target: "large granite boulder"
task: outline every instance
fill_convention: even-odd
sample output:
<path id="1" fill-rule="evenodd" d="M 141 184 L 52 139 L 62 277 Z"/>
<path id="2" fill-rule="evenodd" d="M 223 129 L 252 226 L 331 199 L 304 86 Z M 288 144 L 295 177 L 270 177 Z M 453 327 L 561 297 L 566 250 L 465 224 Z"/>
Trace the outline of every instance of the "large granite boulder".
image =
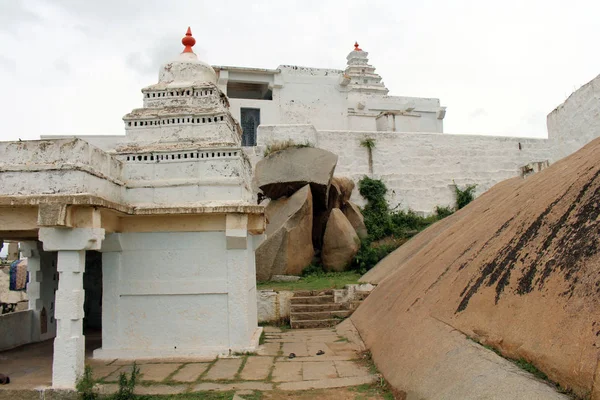
<path id="1" fill-rule="evenodd" d="M 349 200 L 355 185 L 351 179 L 343 177 L 333 177 L 328 191 L 327 208 L 316 206 L 314 210 L 313 227 L 313 244 L 316 250 L 322 248 L 323 240 L 326 224 L 332 209 L 336 208 L 343 209 L 345 205 Z"/>
<path id="2" fill-rule="evenodd" d="M 367 238 L 368 234 L 366 226 L 364 222 L 364 218 L 360 210 L 357 205 L 349 201 L 347 201 L 343 208 L 343 212 L 346 217 L 355 230 L 359 238 L 363 239 Z"/>
<path id="3" fill-rule="evenodd" d="M 355 187 L 355 183 L 349 178 L 345 177 L 333 177 L 331 184 L 336 190 L 336 194 L 338 195 L 340 204 L 343 205 L 350 200 L 350 198 Z"/>
<path id="4" fill-rule="evenodd" d="M 360 247 L 360 239 L 351 224 L 340 209 L 334 208 L 331 212 L 328 219 L 323 240 L 322 255 L 322 261 L 323 265 L 327 271 L 343 271 L 347 269 L 352 259 L 356 254 Z"/>
<path id="5" fill-rule="evenodd" d="M 267 237 L 256 250 L 256 267 L 257 281 L 267 281 L 274 275 L 300 275 L 303 269 L 311 263 L 314 253 L 312 242 L 312 226 L 313 216 L 312 193 L 308 184 L 289 197 L 272 200 L 268 203 L 265 211 L 268 223 L 265 233 Z"/>
<path id="6" fill-rule="evenodd" d="M 255 170 L 255 184 L 268 197 L 272 199 L 291 196 L 299 189 L 306 185 L 310 184 L 315 206 L 326 208 L 329 189 L 338 158 L 335 154 L 321 149 L 308 147 L 300 148 L 291 147 L 271 154 L 257 163 Z"/>
<path id="7" fill-rule="evenodd" d="M 422 232 L 387 257 L 362 279 L 378 285 L 351 317 L 380 370 L 394 387 L 411 393 L 415 398 L 438 399 L 547 399 L 559 397 L 556 393 L 539 393 L 540 384 L 529 392 L 515 381 L 517 374 L 499 366 L 503 361 L 492 352 L 474 343 L 468 337 L 494 348 L 508 358 L 525 359 L 562 386 L 570 389 L 580 398 L 600 399 L 600 206 L 600 139 L 596 139 L 579 151 L 526 179 L 514 178 L 499 183 L 465 207 Z"/>

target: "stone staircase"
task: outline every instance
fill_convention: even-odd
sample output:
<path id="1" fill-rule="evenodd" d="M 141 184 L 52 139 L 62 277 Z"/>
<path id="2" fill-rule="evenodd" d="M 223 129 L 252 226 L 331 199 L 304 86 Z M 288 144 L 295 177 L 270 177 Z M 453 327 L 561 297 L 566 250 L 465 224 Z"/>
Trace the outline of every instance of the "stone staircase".
<path id="1" fill-rule="evenodd" d="M 356 299 L 348 303 L 335 303 L 334 289 L 329 290 L 311 291 L 295 291 L 293 296 L 290 300 L 290 324 L 292 329 L 322 328 L 335 326 L 352 313 L 368 295 L 369 293 L 356 292 Z"/>

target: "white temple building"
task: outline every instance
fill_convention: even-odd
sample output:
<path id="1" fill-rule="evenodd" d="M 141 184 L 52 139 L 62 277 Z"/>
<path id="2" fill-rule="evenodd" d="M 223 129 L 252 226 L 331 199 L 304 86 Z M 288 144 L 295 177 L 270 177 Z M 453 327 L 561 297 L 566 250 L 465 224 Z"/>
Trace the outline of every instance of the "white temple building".
<path id="1" fill-rule="evenodd" d="M 265 229 L 264 207 L 257 204 L 252 184 L 252 165 L 262 158 L 265 146 L 280 141 L 291 141 L 328 150 L 339 157 L 334 174 L 357 181 L 366 175 L 383 180 L 387 186 L 389 203 L 424 213 L 455 202 L 455 185 L 476 184 L 479 194 L 506 178 L 525 176 L 573 152 L 600 134 L 599 114 L 600 76 L 579 90 L 548 116 L 549 139 L 449 134 L 442 132 L 446 110 L 438 99 L 392 96 L 357 43 L 348 56 L 345 71 L 282 65 L 275 69 L 211 66 L 199 60 L 192 50 L 195 41 L 188 30 L 181 55 L 160 68 L 158 83 L 142 88 L 143 107 L 124 115 L 125 134 L 106 136 L 50 137 L 32 141 L 0 142 L 0 240 L 20 240 L 23 256 L 28 258 L 29 282 L 28 286 L 29 310 L 12 318 L 19 330 L 10 340 L 10 347 L 54 338 L 53 387 L 73 387 L 77 376 L 84 370 L 85 328 L 101 331 L 101 346 L 92 353 L 97 358 L 205 357 L 254 350 L 262 331 L 257 327 L 255 251 Z M 351 197 L 360 203 L 358 192 Z M 363 146 L 367 138 L 373 146 Z"/>
<path id="2" fill-rule="evenodd" d="M 347 55 L 347 66 L 345 70 L 322 69 L 283 65 L 274 70 L 235 67 L 215 66 L 218 76 L 218 86 L 230 98 L 232 113 L 241 123 L 244 130 L 244 145 L 251 146 L 256 144 L 256 131 L 259 124 L 270 125 L 309 124 L 321 130 L 423 132 L 443 132 L 443 121 L 446 108 L 441 106 L 439 99 L 392 96 L 388 96 L 388 90 L 373 66 L 368 63 L 368 54 L 355 43 L 354 50 Z"/>
<path id="3" fill-rule="evenodd" d="M 298 144 L 308 144 L 338 154 L 336 175 L 349 177 L 357 182 L 365 175 L 380 179 L 388 186 L 388 203 L 424 214 L 431 214 L 437 206 L 452 206 L 456 203 L 455 187 L 476 184 L 477 195 L 499 182 L 515 176 L 525 176 L 542 168 L 584 145 L 590 138 L 558 132 L 554 116 L 550 119 L 548 139 L 517 137 L 445 133 L 442 125 L 447 111 L 438 99 L 390 95 L 382 79 L 368 60 L 368 53 L 356 44 L 347 56 L 345 69 L 329 69 L 284 65 L 271 69 L 224 66 L 213 66 L 216 85 L 229 101 L 231 116 L 240 123 L 242 130 L 242 148 L 253 166 L 262 158 L 266 147 L 275 142 L 293 141 Z M 166 102 L 177 104 L 188 96 L 186 92 L 175 90 L 163 90 L 162 82 L 143 90 L 146 108 L 132 112 L 125 117 L 127 135 L 77 136 L 110 154 L 124 151 L 130 146 L 137 146 L 147 142 L 146 132 L 155 132 L 151 136 L 159 141 L 173 129 L 184 140 L 195 128 L 192 123 L 171 118 L 164 121 L 150 111 L 155 104 Z M 352 197 L 360 205 L 364 204 L 356 190 Z M 367 139 L 375 145 L 368 150 L 362 145 Z M 563 152 L 564 143 L 570 149 Z"/>
<path id="4" fill-rule="evenodd" d="M 195 42 L 189 30 L 182 42 L 186 48 L 175 60 L 160 67 L 159 82 L 143 89 L 144 106 L 124 116 L 126 134 L 114 149 L 104 151 L 77 137 L 0 143 L 0 240 L 18 240 L 29 263 L 29 312 L 21 313 L 19 327 L 29 327 L 31 335 L 23 328 L 20 344 L 54 338 L 53 381 L 54 387 L 73 387 L 84 366 L 84 321 L 101 329 L 102 345 L 93 354 L 95 358 L 205 357 L 255 350 L 262 328 L 257 327 L 255 262 L 254 258 L 255 240 L 265 229 L 264 207 L 257 205 L 251 189 L 251 166 L 241 147 L 241 128 L 230 113 L 227 96 L 217 87 L 217 75 L 211 66 L 199 60 L 191 49 Z M 97 277 L 90 282 L 84 281 L 85 277 Z"/>

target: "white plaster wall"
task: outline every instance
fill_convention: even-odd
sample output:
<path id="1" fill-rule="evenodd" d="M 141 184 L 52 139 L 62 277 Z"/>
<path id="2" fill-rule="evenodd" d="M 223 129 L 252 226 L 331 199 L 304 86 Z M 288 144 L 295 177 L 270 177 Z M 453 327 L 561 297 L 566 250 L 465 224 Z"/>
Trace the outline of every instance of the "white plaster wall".
<path id="1" fill-rule="evenodd" d="M 122 201 L 123 187 L 119 180 L 122 170 L 122 163 L 103 151 L 92 146 L 80 139 L 58 139 L 52 140 L 13 142 L 0 142 L 0 194 L 9 195 L 70 194 L 90 194 L 100 196 L 108 200 L 118 202 Z"/>
<path id="2" fill-rule="evenodd" d="M 283 87 L 279 91 L 279 101 L 280 123 L 285 124 L 312 124 L 318 129 L 348 129 L 346 90 L 339 86 L 339 78 L 344 71 L 292 66 L 280 66 Z"/>
<path id="3" fill-rule="evenodd" d="M 229 98 L 230 106 L 230 111 L 232 115 L 237 121 L 241 123 L 241 108 L 249 108 L 260 109 L 260 120 L 261 124 L 276 124 L 280 123 L 279 102 L 274 89 L 273 94 L 273 100 L 265 100 L 245 99 Z"/>
<path id="4" fill-rule="evenodd" d="M 238 134 L 233 121 L 225 117 L 223 121 L 200 123 L 201 124 L 185 123 L 181 123 L 170 125 L 149 126 L 137 127 L 126 127 L 127 142 L 131 142 L 135 145 L 144 145 L 156 143 L 169 143 L 186 141 L 205 145 L 216 143 L 228 145 L 239 145 L 241 138 Z"/>
<path id="5" fill-rule="evenodd" d="M 592 140 L 600 136 L 600 75 L 576 91 L 563 103 L 550 113 L 547 117 L 548 136 L 552 143 L 554 149 L 553 162 L 576 151 Z"/>
<path id="6" fill-rule="evenodd" d="M 94 357 L 106 358 L 114 357 L 209 356 L 241 350 L 238 343 L 232 344 L 239 336 L 247 347 L 256 328 L 256 321 L 252 327 L 244 321 L 245 332 L 230 332 L 232 315 L 245 319 L 250 318 L 252 311 L 247 302 L 255 289 L 255 284 L 243 279 L 254 271 L 249 257 L 253 254 L 252 247 L 246 250 L 226 250 L 225 232 L 163 232 L 159 233 L 124 233 L 119 235 L 121 251 L 103 251 L 103 308 L 102 325 L 103 347 Z M 232 294 L 236 300 L 233 304 L 230 300 Z M 240 262 L 234 265 L 232 259 Z"/>
<path id="7" fill-rule="evenodd" d="M 469 135 L 455 135 L 430 133 L 381 132 L 327 131 L 315 131 L 306 126 L 272 126 L 259 128 L 259 149 L 272 141 L 283 140 L 293 137 L 296 129 L 298 138 L 310 138 L 315 146 L 335 153 L 339 156 L 335 175 L 351 177 L 357 183 L 365 174 L 370 176 L 367 149 L 360 145 L 361 140 L 368 138 L 376 139 L 373 151 L 373 177 L 382 179 L 389 189 L 388 200 L 392 206 L 398 204 L 403 208 L 431 214 L 437 205 L 455 205 L 453 181 L 458 185 L 477 184 L 478 195 L 500 181 L 520 175 L 520 168 L 528 163 L 551 159 L 551 151 L 547 140 Z M 356 188 L 351 199 L 361 205 L 364 201 Z M 260 159 L 257 153 L 253 161 Z"/>
<path id="8" fill-rule="evenodd" d="M 261 322 L 271 322 L 276 321 L 282 318 L 289 318 L 290 314 L 290 298 L 294 296 L 294 291 L 284 291 L 262 290 L 258 290 L 257 297 L 258 321 Z"/>
<path id="9" fill-rule="evenodd" d="M 232 114 L 236 119 L 240 119 L 240 107 L 261 108 L 261 125 L 286 124 L 310 124 L 321 130 L 339 130 L 343 129 L 376 131 L 376 117 L 383 111 L 399 111 L 410 108 L 418 116 L 411 119 L 403 119 L 398 122 L 398 130 L 426 132 L 443 132 L 442 120 L 438 120 L 436 112 L 440 107 L 439 99 L 391 96 L 348 91 L 348 87 L 339 85 L 343 71 L 339 70 L 314 68 L 295 66 L 279 66 L 279 74 L 275 75 L 275 85 L 273 89 L 273 100 L 230 99 Z M 261 81 L 265 81 L 273 76 L 265 73 Z M 349 115 L 349 110 L 354 110 Z"/>
<path id="10" fill-rule="evenodd" d="M 32 339 L 32 321 L 33 311 L 27 310 L 0 315 L 0 351 L 9 349 L 26 344 L 31 343 Z"/>
<path id="11" fill-rule="evenodd" d="M 120 143 L 125 141 L 126 137 L 124 133 L 119 135 L 79 135 L 75 136 L 69 135 L 40 135 L 40 140 L 67 139 L 71 139 L 78 138 L 90 144 L 95 147 L 104 151 L 111 151 L 115 149 Z"/>

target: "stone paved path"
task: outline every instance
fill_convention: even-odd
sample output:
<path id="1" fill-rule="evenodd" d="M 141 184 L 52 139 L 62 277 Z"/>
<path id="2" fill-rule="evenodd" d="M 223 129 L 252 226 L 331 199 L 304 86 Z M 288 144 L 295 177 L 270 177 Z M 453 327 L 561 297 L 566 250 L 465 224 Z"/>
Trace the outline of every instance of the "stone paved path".
<path id="1" fill-rule="evenodd" d="M 265 327 L 265 344 L 260 347 L 256 354 L 225 358 L 204 362 L 190 361 L 139 361 L 142 384 L 137 387 L 140 394 L 172 394 L 188 392 L 212 390 L 222 391 L 237 390 L 294 390 L 322 389 L 355 386 L 372 382 L 378 378 L 369 373 L 368 369 L 359 362 L 359 346 L 338 335 L 335 328 L 281 331 L 279 328 Z M 93 368 L 95 377 L 103 382 L 101 392 L 106 393 L 115 392 L 120 371 L 131 372 L 131 363 L 120 360 L 105 362 L 89 361 Z M 290 358 L 290 353 L 294 353 L 296 357 Z M 325 354 L 317 355 L 321 351 Z"/>

